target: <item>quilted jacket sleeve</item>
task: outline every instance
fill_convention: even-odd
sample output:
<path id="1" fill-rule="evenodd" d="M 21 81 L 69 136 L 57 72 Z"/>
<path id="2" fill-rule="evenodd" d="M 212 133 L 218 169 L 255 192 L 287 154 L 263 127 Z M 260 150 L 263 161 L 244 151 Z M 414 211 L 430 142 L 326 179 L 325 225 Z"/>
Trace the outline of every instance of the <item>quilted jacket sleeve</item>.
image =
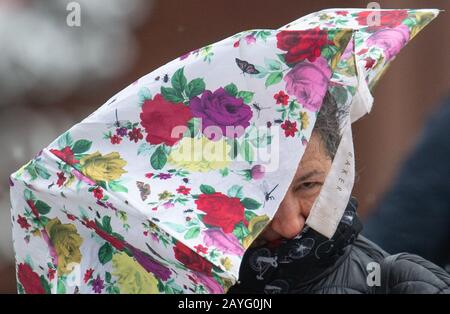
<path id="1" fill-rule="evenodd" d="M 385 258 L 381 264 L 381 293 L 398 294 L 450 294 L 450 274 L 438 266 L 417 255 L 406 253 L 400 253 Z"/>

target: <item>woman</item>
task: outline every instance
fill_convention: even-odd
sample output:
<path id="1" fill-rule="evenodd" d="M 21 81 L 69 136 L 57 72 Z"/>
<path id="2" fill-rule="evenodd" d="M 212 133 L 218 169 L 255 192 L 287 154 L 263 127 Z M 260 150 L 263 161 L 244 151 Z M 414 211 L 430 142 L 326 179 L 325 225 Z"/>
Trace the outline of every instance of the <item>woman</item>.
<path id="1" fill-rule="evenodd" d="M 356 213 L 357 202 L 353 197 L 347 207 L 334 236 L 329 240 L 304 224 L 330 169 L 339 141 L 339 112 L 331 95 L 327 92 L 309 144 L 298 167 L 294 178 L 273 219 L 246 253 L 240 271 L 240 283 L 230 289 L 229 293 L 437 293 L 450 293 L 450 276 L 442 269 L 419 256 L 406 253 L 391 256 L 375 244 L 360 234 L 362 226 Z"/>

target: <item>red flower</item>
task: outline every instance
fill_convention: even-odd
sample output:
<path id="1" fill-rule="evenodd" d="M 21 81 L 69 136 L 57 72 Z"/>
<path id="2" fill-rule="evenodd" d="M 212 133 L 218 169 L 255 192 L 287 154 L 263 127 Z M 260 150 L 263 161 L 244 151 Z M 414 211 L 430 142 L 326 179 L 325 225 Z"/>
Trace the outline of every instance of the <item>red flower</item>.
<path id="1" fill-rule="evenodd" d="M 140 115 L 141 120 L 141 124 L 144 128 L 147 134 L 146 141 L 152 144 L 159 144 L 163 143 L 169 146 L 172 146 L 182 138 L 182 132 L 176 132 L 172 135 L 173 128 L 182 126 L 186 128 L 188 120 L 192 119 L 192 114 L 188 106 L 181 103 L 172 103 L 165 100 L 161 94 L 156 94 L 152 100 L 146 100 L 142 107 L 142 111 Z"/>
<path id="2" fill-rule="evenodd" d="M 64 183 L 66 179 L 66 177 L 65 177 L 63 172 L 58 172 L 57 174 L 58 178 L 57 183 L 58 187 L 61 187 Z"/>
<path id="3" fill-rule="evenodd" d="M 37 218 L 41 217 L 40 216 L 39 212 L 34 203 L 32 200 L 28 200 L 26 201 L 30 208 L 31 208 L 32 212 L 35 216 Z"/>
<path id="4" fill-rule="evenodd" d="M 371 19 L 372 16 L 376 17 L 378 13 L 380 16 L 380 25 L 370 25 L 369 28 L 376 29 L 382 27 L 388 27 L 392 28 L 397 26 L 401 24 L 408 16 L 407 10 L 399 10 L 379 11 L 375 11 L 370 10 L 366 11 L 363 11 L 359 13 L 356 19 L 360 25 L 365 25 L 363 26 L 369 25 L 372 21 L 372 23 L 376 22 L 376 18 Z"/>
<path id="5" fill-rule="evenodd" d="M 94 197 L 98 199 L 99 200 L 101 200 L 103 197 L 103 191 L 101 187 L 97 187 L 93 190 L 94 196 Z"/>
<path id="6" fill-rule="evenodd" d="M 288 105 L 289 96 L 285 92 L 281 90 L 276 94 L 274 96 L 275 101 L 276 99 L 276 104 Z"/>
<path id="7" fill-rule="evenodd" d="M 80 162 L 76 159 L 75 160 L 74 154 L 70 147 L 68 146 L 66 146 L 63 150 L 51 149 L 50 150 L 53 154 L 59 158 L 67 163 L 67 164 L 72 165 Z"/>
<path id="8" fill-rule="evenodd" d="M 26 219 L 26 218 L 20 215 L 18 215 L 17 223 L 19 224 L 21 228 L 29 230 L 28 229 L 30 226 L 31 228 L 31 226 Z"/>
<path id="9" fill-rule="evenodd" d="M 152 178 L 153 174 L 154 173 L 147 173 L 146 172 L 145 177 L 150 178 Z"/>
<path id="10" fill-rule="evenodd" d="M 110 137 L 110 140 L 112 144 L 121 144 L 119 143 L 123 140 L 122 139 L 121 137 L 117 135 L 114 135 Z"/>
<path id="11" fill-rule="evenodd" d="M 348 11 L 336 11 L 336 15 L 340 15 L 345 16 L 348 14 Z"/>
<path id="12" fill-rule="evenodd" d="M 128 134 L 130 141 L 134 141 L 136 143 L 141 139 L 143 139 L 143 134 L 142 136 L 141 129 L 139 128 L 133 128 L 132 131 L 129 131 Z"/>
<path id="13" fill-rule="evenodd" d="M 282 31 L 277 34 L 277 47 L 282 50 L 287 51 L 285 58 L 286 63 L 290 64 L 299 62 L 307 58 L 310 62 L 314 62 L 321 54 L 322 47 L 326 45 L 333 45 L 332 41 L 328 40 L 327 32 L 317 27 L 313 29 L 301 31 Z"/>
<path id="14" fill-rule="evenodd" d="M 295 136 L 295 132 L 299 130 L 297 128 L 297 124 L 296 122 L 292 122 L 288 120 L 286 120 L 282 125 L 281 123 L 281 128 L 285 130 L 285 135 L 286 137 L 290 136 L 294 137 Z"/>
<path id="15" fill-rule="evenodd" d="M 366 61 L 365 68 L 367 70 L 373 67 L 374 65 L 376 60 L 370 57 L 369 57 L 365 59 L 364 60 Z"/>
<path id="16" fill-rule="evenodd" d="M 186 267 L 191 270 L 202 272 L 208 275 L 211 275 L 212 264 L 204 258 L 196 253 L 188 247 L 181 242 L 177 242 L 176 246 L 173 249 L 175 254 L 175 258 L 182 263 Z"/>
<path id="17" fill-rule="evenodd" d="M 367 53 L 365 52 L 368 52 L 368 49 L 367 48 L 363 48 L 365 49 L 362 49 L 355 54 L 360 55 Z"/>
<path id="18" fill-rule="evenodd" d="M 195 248 L 197 253 L 201 253 L 206 254 L 208 250 L 208 248 L 203 246 L 200 244 L 196 246 L 193 247 Z"/>
<path id="19" fill-rule="evenodd" d="M 91 279 L 94 272 L 94 269 L 90 268 L 91 269 L 86 270 L 84 277 L 84 282 L 86 283 Z"/>
<path id="20" fill-rule="evenodd" d="M 50 268 L 48 270 L 47 276 L 50 281 L 54 279 L 56 271 L 56 269 Z"/>
<path id="21" fill-rule="evenodd" d="M 235 197 L 229 197 L 219 192 L 215 192 L 210 194 L 201 194 L 195 202 L 198 209 L 206 213 L 203 219 L 203 223 L 213 226 L 221 227 L 224 233 L 231 233 L 236 225 L 241 221 L 247 224 L 244 214 L 244 208 L 240 201 L 240 199 Z"/>
<path id="22" fill-rule="evenodd" d="M 184 186 L 178 186 L 180 187 L 176 189 L 178 190 L 176 190 L 179 194 L 188 195 L 191 189 Z"/>
<path id="23" fill-rule="evenodd" d="M 27 264 L 21 263 L 20 265 L 19 263 L 17 270 L 19 282 L 21 283 L 23 287 L 25 292 L 28 294 L 44 294 L 45 292 L 44 288 L 43 287 L 39 276 L 37 273 L 33 272 L 32 268 Z"/>

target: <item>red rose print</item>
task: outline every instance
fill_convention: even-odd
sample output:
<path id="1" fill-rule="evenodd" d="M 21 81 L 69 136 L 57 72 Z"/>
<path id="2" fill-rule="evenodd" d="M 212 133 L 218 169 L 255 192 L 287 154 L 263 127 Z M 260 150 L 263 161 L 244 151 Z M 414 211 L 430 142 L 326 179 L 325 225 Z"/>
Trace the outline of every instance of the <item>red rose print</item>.
<path id="1" fill-rule="evenodd" d="M 215 192 L 210 194 L 201 194 L 195 202 L 198 209 L 206 213 L 203 219 L 204 223 L 212 226 L 221 227 L 224 233 L 230 233 L 234 230 L 235 225 L 242 221 L 247 225 L 244 214 L 244 208 L 240 201 L 240 199 L 235 197 L 229 197 L 219 192 Z"/>
<path id="2" fill-rule="evenodd" d="M 274 99 L 276 100 L 276 104 L 288 105 L 289 96 L 283 91 L 279 91 L 278 93 L 274 95 Z"/>
<path id="3" fill-rule="evenodd" d="M 203 246 L 204 245 L 199 244 L 199 245 L 193 247 L 195 248 L 197 253 L 201 253 L 206 254 L 208 250 L 208 248 Z"/>
<path id="4" fill-rule="evenodd" d="M 56 273 L 56 269 L 50 268 L 48 270 L 47 277 L 50 281 L 54 279 Z"/>
<path id="5" fill-rule="evenodd" d="M 285 135 L 286 137 L 290 136 L 294 137 L 295 136 L 295 132 L 299 130 L 297 128 L 297 124 L 296 122 L 292 122 L 288 120 L 286 120 L 282 125 L 281 123 L 281 128 L 285 130 Z"/>
<path id="6" fill-rule="evenodd" d="M 51 149 L 50 150 L 53 154 L 59 158 L 67 163 L 67 164 L 72 165 L 80 162 L 76 159 L 75 160 L 74 154 L 70 147 L 68 146 L 66 146 L 63 150 Z"/>
<path id="7" fill-rule="evenodd" d="M 103 192 L 102 188 L 98 187 L 93 190 L 94 196 L 96 198 L 99 200 L 101 200 L 103 197 Z"/>
<path id="8" fill-rule="evenodd" d="M 178 186 L 180 187 L 176 189 L 178 190 L 176 190 L 179 194 L 188 195 L 191 189 L 186 187 L 187 186 Z"/>
<path id="9" fill-rule="evenodd" d="M 18 215 L 17 223 L 19 224 L 21 228 L 26 229 L 28 230 L 31 226 L 26 219 L 26 218 L 20 215 Z"/>
<path id="10" fill-rule="evenodd" d="M 202 272 L 211 276 L 212 264 L 204 258 L 196 253 L 188 247 L 180 242 L 177 242 L 176 246 L 173 249 L 175 254 L 175 258 L 182 263 L 186 267 L 191 270 Z"/>
<path id="11" fill-rule="evenodd" d="M 42 285 L 40 278 L 37 273 L 33 272 L 32 268 L 27 264 L 22 263 L 18 265 L 17 274 L 18 272 L 18 279 L 27 294 L 43 294 L 46 292 L 45 291 Z"/>
<path id="12" fill-rule="evenodd" d="M 112 144 L 121 144 L 119 143 L 123 140 L 122 139 L 121 137 L 117 135 L 112 135 L 114 136 L 111 136 L 110 140 Z"/>
<path id="13" fill-rule="evenodd" d="M 58 187 L 61 187 L 64 183 L 66 179 L 66 178 L 63 172 L 58 172 L 57 174 L 58 178 L 57 183 Z"/>
<path id="14" fill-rule="evenodd" d="M 364 11 L 359 13 L 356 19 L 360 25 L 368 25 L 372 20 L 368 15 L 372 16 L 375 14 L 380 14 L 380 25 L 370 25 L 369 28 L 376 29 L 382 27 L 388 27 L 392 28 L 397 26 L 401 24 L 408 16 L 407 10 L 398 10 L 382 11 L 380 12 L 367 10 L 369 11 Z M 377 21 L 373 18 L 373 22 Z"/>
<path id="15" fill-rule="evenodd" d="M 161 94 L 157 94 L 152 100 L 146 100 L 142 107 L 142 111 L 140 115 L 141 120 L 141 124 L 144 128 L 147 134 L 146 141 L 152 144 L 159 144 L 163 143 L 169 146 L 172 146 L 182 138 L 181 132 L 177 132 L 172 136 L 172 132 L 175 127 L 183 126 L 187 128 L 187 123 L 192 117 L 189 107 L 181 103 L 172 103 L 165 100 Z"/>
<path id="16" fill-rule="evenodd" d="M 317 27 L 313 29 L 301 31 L 282 31 L 277 34 L 277 47 L 282 50 L 287 51 L 285 58 L 286 63 L 290 64 L 297 63 L 307 58 L 310 62 L 314 62 L 321 54 L 322 47 L 326 45 L 333 45 L 332 41 L 328 40 L 327 32 Z"/>
<path id="17" fill-rule="evenodd" d="M 370 57 L 369 57 L 365 59 L 364 60 L 366 61 L 365 68 L 367 70 L 373 67 L 374 65 L 376 60 Z"/>
<path id="18" fill-rule="evenodd" d="M 84 282 L 86 283 L 91 279 L 94 272 L 94 269 L 90 268 L 91 269 L 86 270 L 84 277 Z"/>
<path id="19" fill-rule="evenodd" d="M 362 49 L 355 54 L 360 55 L 367 53 L 368 51 L 368 49 L 366 48 L 364 48 Z"/>
<path id="20" fill-rule="evenodd" d="M 136 143 L 141 139 L 143 139 L 143 134 L 142 136 L 141 129 L 139 128 L 133 128 L 132 131 L 129 131 L 128 134 L 130 141 L 134 141 Z"/>
<path id="21" fill-rule="evenodd" d="M 344 16 L 348 15 L 348 11 L 336 11 L 336 15 L 339 15 Z"/>

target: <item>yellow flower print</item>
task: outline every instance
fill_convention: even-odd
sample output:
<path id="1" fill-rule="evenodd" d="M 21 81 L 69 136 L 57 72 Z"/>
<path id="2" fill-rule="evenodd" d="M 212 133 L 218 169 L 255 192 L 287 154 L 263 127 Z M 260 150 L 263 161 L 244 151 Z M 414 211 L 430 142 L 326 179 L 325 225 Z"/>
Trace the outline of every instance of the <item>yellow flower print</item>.
<path id="1" fill-rule="evenodd" d="M 120 178 L 122 174 L 127 172 L 122 168 L 128 163 L 121 158 L 118 152 L 112 152 L 106 155 L 102 156 L 98 151 L 94 153 L 84 157 L 80 159 L 80 164 L 82 168 L 82 173 L 86 176 L 96 181 L 104 181 L 108 182 Z"/>
<path id="2" fill-rule="evenodd" d="M 349 29 L 344 29 L 338 32 L 337 32 L 333 39 L 333 42 L 336 48 L 340 49 L 340 51 L 333 56 L 331 63 L 331 69 L 335 69 L 337 65 L 341 58 L 341 56 L 346 47 L 348 43 L 351 39 L 352 33 Z"/>
<path id="3" fill-rule="evenodd" d="M 259 215 L 261 216 L 256 216 L 251 219 L 248 226 L 249 232 L 249 234 L 244 238 L 243 243 L 243 247 L 247 249 L 251 244 L 257 237 L 262 230 L 266 227 L 269 221 L 269 217 L 266 215 Z"/>
<path id="4" fill-rule="evenodd" d="M 58 256 L 58 274 L 62 275 L 70 273 L 75 265 L 80 263 L 82 258 L 80 247 L 83 241 L 74 224 L 62 224 L 58 218 L 54 218 L 48 222 L 45 228 L 54 247 Z"/>
<path id="5" fill-rule="evenodd" d="M 309 122 L 309 118 L 307 112 L 300 112 L 299 115 L 300 116 L 301 128 L 303 130 L 308 128 Z"/>
<path id="6" fill-rule="evenodd" d="M 434 14 L 430 12 L 416 12 L 415 15 L 415 17 L 417 21 L 416 25 L 413 26 L 411 30 L 410 36 L 410 40 L 432 20 L 434 16 Z"/>
<path id="7" fill-rule="evenodd" d="M 163 192 L 158 194 L 159 198 L 159 200 L 162 200 L 169 199 L 174 196 L 171 192 L 167 191 L 163 191 Z"/>
<path id="8" fill-rule="evenodd" d="M 159 293 L 158 282 L 154 275 L 148 272 L 130 256 L 123 252 L 118 252 L 113 255 L 112 262 L 113 271 L 112 274 L 117 278 L 117 282 L 121 293 L 130 294 L 152 294 Z"/>
<path id="9" fill-rule="evenodd" d="M 172 150 L 168 158 L 168 162 L 179 167 L 195 172 L 205 172 L 213 170 L 225 168 L 230 163 L 231 159 L 229 155 L 231 148 L 224 139 L 213 141 L 205 137 L 198 138 L 184 137 L 176 148 Z"/>
<path id="10" fill-rule="evenodd" d="M 64 184 L 63 186 L 65 187 L 69 187 L 71 186 L 74 181 L 75 183 L 75 176 L 72 174 L 70 174 L 68 179 L 67 180 Z"/>
<path id="11" fill-rule="evenodd" d="M 232 262 L 230 258 L 228 257 L 224 257 L 226 258 L 221 258 L 220 263 L 221 261 L 221 263 L 225 268 L 228 272 L 230 270 L 232 266 Z"/>

